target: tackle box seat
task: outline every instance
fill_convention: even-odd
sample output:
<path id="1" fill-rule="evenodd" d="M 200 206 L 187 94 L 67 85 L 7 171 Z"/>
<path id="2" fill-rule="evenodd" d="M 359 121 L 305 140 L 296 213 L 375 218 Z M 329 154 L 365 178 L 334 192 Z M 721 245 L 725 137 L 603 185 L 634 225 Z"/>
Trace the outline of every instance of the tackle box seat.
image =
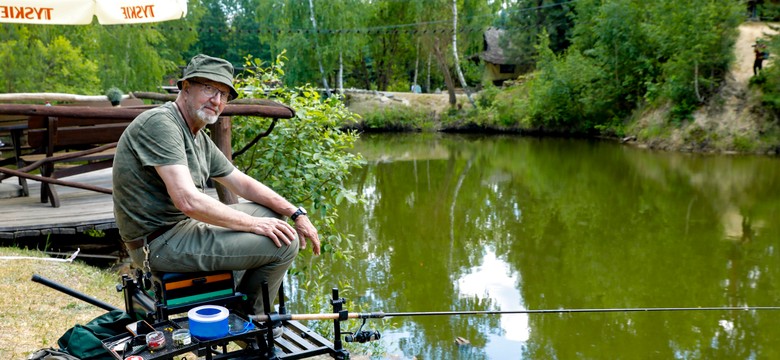
<path id="1" fill-rule="evenodd" d="M 228 307 L 235 307 L 237 301 L 245 303 L 247 299 L 246 295 L 236 291 L 234 279 L 232 271 L 196 272 L 179 273 L 175 272 L 158 272 L 152 272 L 153 291 L 159 320 L 167 319 L 171 315 L 186 312 L 195 307 L 203 305 L 218 305 Z"/>

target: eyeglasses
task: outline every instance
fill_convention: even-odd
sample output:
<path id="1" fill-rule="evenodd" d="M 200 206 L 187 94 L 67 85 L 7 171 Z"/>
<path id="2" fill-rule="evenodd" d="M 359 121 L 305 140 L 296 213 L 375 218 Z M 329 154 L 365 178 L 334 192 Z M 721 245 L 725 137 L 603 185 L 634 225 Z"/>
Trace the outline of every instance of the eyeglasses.
<path id="1" fill-rule="evenodd" d="M 201 85 L 201 89 L 204 95 L 209 96 L 207 97 L 212 98 L 218 94 L 222 95 L 221 96 L 220 101 L 225 102 L 229 100 L 230 93 L 227 91 L 222 91 L 212 85 L 193 80 L 187 80 L 193 83 Z"/>

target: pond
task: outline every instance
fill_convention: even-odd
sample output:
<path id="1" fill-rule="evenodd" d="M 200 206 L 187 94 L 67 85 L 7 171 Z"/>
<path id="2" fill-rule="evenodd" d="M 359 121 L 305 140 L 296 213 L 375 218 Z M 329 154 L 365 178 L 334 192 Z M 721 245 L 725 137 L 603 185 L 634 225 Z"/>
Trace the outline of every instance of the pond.
<path id="1" fill-rule="evenodd" d="M 353 175 L 350 186 L 366 199 L 362 204 L 341 206 L 338 229 L 353 236 L 350 261 L 328 261 L 322 284 L 349 284 L 347 309 L 366 311 L 405 312 L 571 309 L 780 306 L 780 159 L 774 157 L 706 155 L 649 151 L 603 141 L 501 136 L 472 136 L 432 134 L 364 135 L 356 146 L 369 163 Z M 380 347 L 390 358 L 419 359 L 463 359 L 780 358 L 780 310 L 687 310 L 654 312 L 605 312 L 442 316 L 397 316 L 384 321 Z M 380 320 L 370 320 L 365 327 L 376 326 Z M 351 322 L 348 331 L 360 324 Z"/>

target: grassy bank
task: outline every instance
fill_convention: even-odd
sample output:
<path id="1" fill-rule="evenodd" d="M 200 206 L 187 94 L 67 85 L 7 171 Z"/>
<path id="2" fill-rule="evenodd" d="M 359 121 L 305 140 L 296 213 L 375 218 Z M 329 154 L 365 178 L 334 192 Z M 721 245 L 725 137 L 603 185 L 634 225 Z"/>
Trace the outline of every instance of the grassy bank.
<path id="1" fill-rule="evenodd" d="M 65 332 L 76 324 L 83 324 L 104 313 L 104 310 L 38 283 L 30 281 L 34 273 L 43 277 L 117 307 L 123 308 L 123 300 L 115 288 L 119 276 L 114 272 L 93 267 L 76 261 L 72 263 L 44 261 L 51 258 L 39 251 L 0 247 L 0 305 L 3 321 L 0 321 L 0 359 L 25 359 L 32 352 L 38 349 L 50 347 L 58 348 L 57 341 Z"/>
<path id="2" fill-rule="evenodd" d="M 422 101 L 416 101 L 417 94 L 395 93 L 390 101 L 382 100 L 382 96 L 361 97 L 356 106 L 350 106 L 350 110 L 357 112 L 361 115 L 360 121 L 350 127 L 367 132 L 394 131 L 432 131 L 523 134 L 538 135 L 607 137 L 635 146 L 668 151 L 716 153 L 765 154 L 775 155 L 780 151 L 780 124 L 762 103 L 762 95 L 757 87 L 745 88 L 736 84 L 728 84 L 706 105 L 696 111 L 685 121 L 671 121 L 671 108 L 663 104 L 636 110 L 631 117 L 587 131 L 576 128 L 559 127 L 555 128 L 535 126 L 524 118 L 524 98 L 526 89 L 521 85 L 502 89 L 492 88 L 473 95 L 476 106 L 472 106 L 464 96 L 459 97 L 456 107 L 451 107 L 446 99 L 446 94 L 423 94 Z M 430 100 L 439 95 L 438 101 Z"/>

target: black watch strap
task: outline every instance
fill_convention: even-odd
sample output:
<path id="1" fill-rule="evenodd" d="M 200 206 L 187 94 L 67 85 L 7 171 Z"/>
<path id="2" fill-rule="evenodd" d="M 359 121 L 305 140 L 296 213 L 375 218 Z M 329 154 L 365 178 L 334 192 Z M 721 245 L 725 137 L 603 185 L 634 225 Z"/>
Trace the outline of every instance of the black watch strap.
<path id="1" fill-rule="evenodd" d="M 294 221 L 296 221 L 299 216 L 303 215 L 307 215 L 307 214 L 306 210 L 302 207 L 300 207 L 289 217 Z"/>

